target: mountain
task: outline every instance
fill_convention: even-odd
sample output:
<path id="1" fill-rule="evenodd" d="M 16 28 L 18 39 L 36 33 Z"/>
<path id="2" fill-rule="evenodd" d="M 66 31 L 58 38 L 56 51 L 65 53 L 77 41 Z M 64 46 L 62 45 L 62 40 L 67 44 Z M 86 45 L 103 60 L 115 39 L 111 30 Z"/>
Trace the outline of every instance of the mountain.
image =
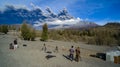
<path id="1" fill-rule="evenodd" d="M 73 29 L 77 28 L 75 29 L 84 28 L 89 28 L 98 27 L 99 25 L 95 23 L 87 21 L 79 21 L 79 23 L 73 25 L 69 28 L 75 28 Z"/>
<path id="2" fill-rule="evenodd" d="M 110 22 L 106 24 L 105 23 L 104 27 L 120 27 L 120 22 Z"/>
<path id="3" fill-rule="evenodd" d="M 41 29 L 43 24 L 46 23 L 48 24 L 48 27 L 52 29 L 57 28 L 57 29 L 62 28 L 69 28 L 73 27 L 71 28 L 87 27 L 89 26 L 90 27 L 97 26 L 97 24 L 90 22 L 85 21 L 81 21 L 79 18 L 75 18 L 69 14 L 70 13 L 66 10 L 68 9 L 63 8 L 65 9 L 60 10 L 58 14 L 56 14 L 48 7 L 47 6 L 46 11 L 41 10 L 40 8 L 36 8 L 29 10 L 25 8 L 16 8 L 13 6 L 9 6 L 11 5 L 5 7 L 7 8 L 3 11 L 0 11 L 0 24 L 20 24 L 25 20 L 27 20 L 29 23 L 30 24 L 37 29 Z"/>

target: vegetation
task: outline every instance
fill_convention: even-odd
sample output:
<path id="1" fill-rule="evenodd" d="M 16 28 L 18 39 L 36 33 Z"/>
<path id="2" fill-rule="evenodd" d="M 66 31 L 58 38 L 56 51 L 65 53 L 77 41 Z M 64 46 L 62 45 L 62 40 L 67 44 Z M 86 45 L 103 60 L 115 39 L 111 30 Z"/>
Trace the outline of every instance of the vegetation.
<path id="1" fill-rule="evenodd" d="M 88 44 L 104 45 L 112 46 L 115 45 L 120 45 L 120 23 L 109 23 L 103 26 L 98 27 L 94 28 L 84 29 L 66 29 L 62 30 L 64 29 L 58 30 L 49 30 L 48 32 L 48 27 L 46 23 L 45 25 L 44 23 L 42 32 L 38 31 L 37 31 L 28 25 L 26 21 L 24 21 L 23 24 L 22 24 L 20 29 L 22 38 L 25 40 L 29 40 L 34 41 L 36 36 L 39 37 L 41 36 L 41 41 L 47 41 L 48 39 L 49 37 L 49 39 L 58 40 L 68 41 L 81 42 L 79 41 L 86 42 Z M 2 32 L 6 34 L 7 34 L 8 30 L 16 30 L 16 27 L 15 26 L 1 25 L 0 26 L 0 32 Z"/>
<path id="2" fill-rule="evenodd" d="M 43 31 L 42 32 L 41 39 L 42 41 L 46 41 L 48 38 L 48 27 L 46 23 L 43 25 Z"/>
<path id="3" fill-rule="evenodd" d="M 115 45 L 120 45 L 120 23 L 109 23 L 104 26 L 95 28 L 85 29 L 78 30 L 76 29 L 72 29 L 58 30 L 50 30 L 49 33 L 49 38 L 52 39 L 57 40 L 72 41 L 77 42 L 81 41 L 85 42 L 89 44 L 104 45 L 112 46 Z"/>
<path id="4" fill-rule="evenodd" d="M 31 29 L 31 41 L 34 41 L 36 36 L 36 33 L 34 29 Z"/>
<path id="5" fill-rule="evenodd" d="M 16 30 L 16 27 L 14 25 L 10 25 L 8 26 L 9 30 Z"/>
<path id="6" fill-rule="evenodd" d="M 7 34 L 8 30 L 8 26 L 6 25 L 1 25 L 0 28 L 0 32 Z"/>
<path id="7" fill-rule="evenodd" d="M 21 36 L 22 36 L 24 40 L 29 40 L 34 41 L 35 37 L 36 37 L 35 30 L 28 26 L 29 25 L 25 22 L 27 21 L 24 21 L 21 27 Z"/>

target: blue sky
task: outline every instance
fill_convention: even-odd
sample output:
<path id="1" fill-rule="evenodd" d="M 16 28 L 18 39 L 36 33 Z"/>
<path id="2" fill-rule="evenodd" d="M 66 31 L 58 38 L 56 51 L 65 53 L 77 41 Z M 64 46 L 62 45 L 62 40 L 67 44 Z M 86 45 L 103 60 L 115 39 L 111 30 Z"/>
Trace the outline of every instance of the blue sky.
<path id="1" fill-rule="evenodd" d="M 30 4 L 32 3 L 33 4 L 38 6 L 43 10 L 45 10 L 46 7 L 50 7 L 51 8 L 53 12 L 58 13 L 59 11 L 60 10 L 64 8 L 67 8 L 68 12 L 73 16 L 77 18 L 78 17 L 84 20 L 92 21 L 97 23 L 98 24 L 102 25 L 108 22 L 113 21 L 119 21 L 120 23 L 120 0 L 0 0 L 0 10 L 3 10 L 5 7 L 5 5 L 13 5 L 19 7 L 26 7 L 30 9 L 32 8 Z"/>

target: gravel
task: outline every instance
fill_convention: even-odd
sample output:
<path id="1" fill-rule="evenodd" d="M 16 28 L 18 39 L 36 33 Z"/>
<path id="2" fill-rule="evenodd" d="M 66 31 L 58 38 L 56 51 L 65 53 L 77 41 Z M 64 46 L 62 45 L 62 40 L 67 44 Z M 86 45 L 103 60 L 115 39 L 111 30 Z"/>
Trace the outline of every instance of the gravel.
<path id="1" fill-rule="evenodd" d="M 24 41 L 18 38 L 18 46 L 20 47 L 14 50 L 10 50 L 9 48 L 9 44 L 14 42 L 12 41 L 17 37 L 12 35 L 8 34 L 10 35 L 0 35 L 0 67 L 120 67 L 120 64 L 115 64 L 111 62 L 104 61 L 100 59 L 88 56 L 91 54 L 94 54 L 98 52 L 103 52 L 107 50 L 112 47 L 102 46 L 88 45 L 81 42 L 78 43 L 70 42 L 54 41 L 42 42 L 38 40 L 36 41 Z M 70 54 L 69 53 L 68 51 L 69 49 L 73 44 L 74 46 L 75 47 L 80 46 L 81 50 L 81 53 L 82 61 L 78 62 L 73 61 L 72 63 L 69 59 L 68 61 L 64 56 L 63 58 L 63 54 L 66 55 Z M 45 58 L 45 57 L 50 54 L 49 53 L 45 53 L 45 52 L 41 50 L 44 43 L 45 43 L 47 47 L 47 51 L 51 51 L 52 53 L 49 55 L 54 55 L 57 56 L 49 59 L 49 60 Z M 59 51 L 60 52 L 56 53 L 53 52 L 55 48 L 57 45 L 59 49 Z M 23 43 L 24 44 L 28 45 L 25 47 L 23 47 Z"/>

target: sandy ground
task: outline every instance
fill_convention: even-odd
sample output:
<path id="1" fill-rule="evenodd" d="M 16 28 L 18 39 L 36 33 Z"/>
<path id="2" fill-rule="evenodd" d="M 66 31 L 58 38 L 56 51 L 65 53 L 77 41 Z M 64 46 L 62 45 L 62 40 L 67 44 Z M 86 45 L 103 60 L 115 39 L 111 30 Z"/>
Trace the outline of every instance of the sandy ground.
<path id="1" fill-rule="evenodd" d="M 12 43 L 13 43 L 13 41 L 16 37 L 12 35 L 0 35 L 0 67 L 120 67 L 120 64 L 115 64 L 111 62 L 104 61 L 100 59 L 88 56 L 91 54 L 94 54 L 98 52 L 104 52 L 109 49 L 111 48 L 109 47 L 101 46 L 89 45 L 82 43 L 66 42 L 50 40 L 47 42 L 43 42 L 39 41 L 39 39 L 35 41 L 24 41 L 18 38 L 18 42 L 19 48 L 18 48 L 15 50 L 10 50 L 9 48 L 9 44 Z M 72 61 L 74 62 L 72 62 L 64 57 L 63 58 L 63 54 L 66 55 L 70 54 L 69 53 L 68 51 L 71 46 L 71 45 L 75 45 L 73 46 L 76 47 L 80 46 L 81 50 L 81 53 L 82 61 L 78 62 Z M 47 51 L 52 51 L 52 53 L 50 55 L 54 55 L 57 56 L 49 59 L 49 60 L 45 58 L 45 56 L 50 54 L 46 53 L 45 52 L 41 50 L 44 43 L 45 43 L 47 47 Z M 54 53 L 54 50 L 56 46 L 57 45 L 59 49 L 59 52 L 58 53 Z M 26 44 L 27 46 L 28 47 L 23 47 L 23 44 Z M 64 46 L 64 50 L 63 48 Z"/>

